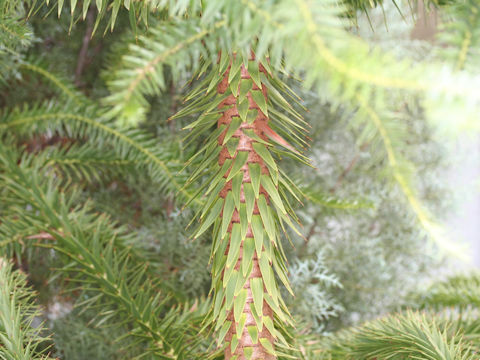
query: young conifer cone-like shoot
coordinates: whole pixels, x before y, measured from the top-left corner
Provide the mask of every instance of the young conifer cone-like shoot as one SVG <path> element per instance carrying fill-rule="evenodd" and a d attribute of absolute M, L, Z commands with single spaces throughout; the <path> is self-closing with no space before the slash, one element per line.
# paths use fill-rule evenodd
<path fill-rule="evenodd" d="M 200 212 L 201 224 L 196 233 L 197 238 L 214 223 L 212 253 L 211 257 L 214 297 L 212 312 L 212 322 L 217 333 L 219 346 L 225 349 L 225 360 L 261 359 L 265 360 L 276 359 L 282 348 L 288 348 L 288 343 L 283 335 L 285 324 L 291 324 L 289 313 L 280 295 L 275 273 L 291 293 L 286 273 L 285 258 L 279 238 L 279 227 L 285 231 L 284 222 L 296 230 L 291 219 L 298 221 L 287 200 L 286 193 L 290 192 L 295 197 L 294 185 L 278 167 L 272 152 L 275 144 L 280 145 L 284 154 L 286 149 L 300 159 L 305 160 L 296 150 L 273 129 L 271 118 L 278 120 L 276 126 L 292 130 L 285 135 L 295 137 L 295 129 L 291 129 L 292 124 L 303 130 L 301 119 L 280 93 L 284 85 L 278 81 L 270 80 L 268 66 L 257 62 L 252 55 L 246 62 L 239 56 L 228 57 L 222 55 L 211 76 L 207 77 L 201 87 L 208 86 L 205 98 L 192 103 L 177 115 L 193 112 L 195 108 L 206 108 L 198 120 L 189 126 L 193 130 L 189 136 L 210 132 L 202 152 L 205 159 L 193 175 L 191 181 L 199 177 L 203 169 L 210 169 L 210 180 L 199 190 L 199 195 L 205 188 L 206 202 Z M 298 120 L 298 124 L 289 119 L 281 110 L 293 115 Z M 197 89 L 188 97 L 202 96 Z M 297 135 L 299 144 L 304 144 L 303 138 Z M 285 107 L 273 108 L 275 103 Z M 269 99 L 270 93 L 275 102 Z"/>
<path fill-rule="evenodd" d="M 228 169 L 225 175 L 228 180 L 218 195 L 225 200 L 221 215 L 225 225 L 230 216 L 226 236 L 229 240 L 225 252 L 227 263 L 222 275 L 224 288 L 240 283 L 238 294 L 234 289 L 233 309 L 227 310 L 226 334 L 225 341 L 231 344 L 225 351 L 225 358 L 230 359 L 236 356 L 241 359 L 245 358 L 258 359 L 274 359 L 273 348 L 274 336 L 266 327 L 259 323 L 264 320 L 273 324 L 273 311 L 263 296 L 265 288 L 259 262 L 260 257 L 267 260 L 266 249 L 263 243 L 263 229 L 259 207 L 259 201 L 264 208 L 270 204 L 269 195 L 260 183 L 252 184 L 251 172 L 255 172 L 261 176 L 269 176 L 269 171 L 264 161 L 255 151 L 253 145 L 257 143 L 253 138 L 248 136 L 244 130 L 250 130 L 261 139 L 267 141 L 265 130 L 268 126 L 268 117 L 262 112 L 252 96 L 252 90 L 264 98 L 260 101 L 267 102 L 267 90 L 265 86 L 261 88 L 253 82 L 245 66 L 241 65 L 239 87 L 247 85 L 251 89 L 242 103 L 248 110 L 253 112 L 251 121 L 241 121 L 237 99 L 232 93 L 219 105 L 219 109 L 225 110 L 218 121 L 218 126 L 227 125 L 217 141 L 222 148 L 218 159 L 219 166 L 223 166 L 228 158 L 237 166 Z M 233 121 L 240 122 L 240 125 L 231 136 L 239 141 L 232 155 L 224 142 L 230 128 Z M 229 70 L 227 70 L 222 81 L 218 86 L 218 94 L 225 94 L 229 88 Z M 241 220 L 240 213 L 244 205 L 246 212 L 246 227 Z M 236 195 L 233 191 L 233 176 L 240 188 Z M 235 197 L 238 197 L 239 206 L 235 207 Z M 265 69 L 260 65 L 259 71 L 266 74 Z M 257 242 L 259 248 L 255 247 L 255 238 L 261 238 Z M 242 234 L 242 224 L 244 228 L 245 234 Z M 268 260 L 268 271 L 271 265 Z M 248 209 L 246 202 L 249 197 Z M 232 275 L 238 280 L 232 280 Z M 255 321 L 257 316 L 259 324 Z M 225 301 L 231 301 L 225 297 Z M 238 171 L 237 175 L 232 173 Z"/>

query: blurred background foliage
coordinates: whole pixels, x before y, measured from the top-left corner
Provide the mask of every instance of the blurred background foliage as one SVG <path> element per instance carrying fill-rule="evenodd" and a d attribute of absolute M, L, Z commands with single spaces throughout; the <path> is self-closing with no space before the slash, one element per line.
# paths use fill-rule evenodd
<path fill-rule="evenodd" d="M 31 118 L 56 108 L 73 115 L 78 107 L 85 106 L 96 122 L 98 99 L 106 99 L 123 55 L 145 30 L 142 25 L 132 29 L 128 11 L 119 11 L 113 31 L 102 32 L 112 21 L 110 17 L 97 18 L 95 6 L 87 7 L 84 20 L 71 15 L 71 3 L 65 3 L 56 17 L 57 8 L 46 5 L 0 0 L 0 8 L 5 16 L 0 20 L 0 127 L 2 134 L 0 177 L 0 219 L 1 285 L 15 273 L 14 281 L 23 281 L 19 293 L 27 282 L 36 291 L 34 305 L 30 295 L 20 295 L 18 310 L 26 320 L 42 336 L 24 359 L 47 356 L 69 359 L 119 359 L 147 357 L 166 358 L 179 348 L 176 330 L 186 329 L 183 341 L 191 348 L 179 350 L 184 359 L 202 358 L 210 350 L 211 334 L 196 336 L 206 309 L 210 280 L 208 264 L 211 242 L 208 233 L 192 242 L 188 227 L 193 211 L 181 208 L 185 201 L 172 186 L 171 178 L 161 178 L 153 168 L 146 169 L 154 175 L 149 177 L 137 167 L 141 155 L 131 155 L 132 151 L 104 138 L 102 131 L 55 123 L 10 132 L 1 127 L 23 111 Z M 285 244 L 295 298 L 285 297 L 297 323 L 298 356 L 309 359 L 390 358 L 396 349 L 390 344 L 390 354 L 370 348 L 374 339 L 398 336 L 398 348 L 421 344 L 429 333 L 432 345 L 466 342 L 471 348 L 454 347 L 448 359 L 476 358 L 479 344 L 478 308 L 480 296 L 477 277 L 456 278 L 421 291 L 446 263 L 406 200 L 404 192 L 389 180 L 387 155 L 379 149 L 378 139 L 369 135 L 364 124 L 355 122 L 352 107 L 335 104 L 303 86 L 292 76 L 284 80 L 298 93 L 309 112 L 302 112 L 310 127 L 311 146 L 307 153 L 315 167 L 310 168 L 286 158 L 282 164 L 308 197 L 297 210 L 306 240 L 293 236 L 294 247 Z M 434 125 L 427 120 L 423 104 L 413 95 L 405 96 L 393 93 L 385 102 L 392 106 L 390 115 L 402 124 L 392 132 L 406 135 L 401 147 L 401 158 L 416 166 L 413 171 L 407 170 L 419 198 L 439 222 L 447 220 L 452 206 L 450 193 L 444 181 L 450 159 L 447 148 L 435 135 Z M 348 31 L 396 56 L 417 59 L 445 57 L 432 42 L 409 37 L 417 17 L 413 1 L 347 1 Z M 189 70 L 179 79 L 169 66 L 162 68 L 165 90 L 157 95 L 154 90 L 146 95 L 149 106 L 137 128 L 151 136 L 144 143 L 159 150 L 157 155 L 179 171 L 194 150 L 182 147 L 183 127 L 194 118 L 168 120 L 181 106 L 193 72 Z M 75 258 L 63 253 L 69 247 L 93 251 L 111 245 L 97 269 L 90 271 L 80 252 Z M 150 331 L 145 316 L 154 306 L 160 321 L 152 327 L 172 335 L 147 335 L 164 346 L 154 350 L 141 333 Z M 78 240 L 56 247 L 40 227 L 55 223 L 58 238 L 71 231 Z M 437 14 L 445 6 L 461 7 L 466 1 L 430 1 L 422 9 Z M 16 340 L 8 331 L 8 324 L 0 324 L 0 334 L 9 334 L 0 349 L 3 359 L 14 359 L 7 344 Z M 134 287 L 116 298 L 110 287 L 126 273 L 125 286 Z M 426 355 L 417 349 L 394 358 L 444 359 L 439 354 Z M 148 20 L 151 28 L 164 17 L 161 10 Z M 109 239 L 98 245 L 95 236 L 104 231 Z M 101 271 L 119 270 L 103 282 Z M 472 56 L 465 68 L 478 64 L 478 57 Z M 163 294 L 151 304 L 144 296 Z M 8 33 L 14 26 L 18 26 L 16 40 Z M 88 137 L 96 138 L 90 147 L 84 146 Z M 125 134 L 143 138 L 125 127 Z M 38 206 L 28 203 L 31 196 L 38 200 Z M 92 237 L 83 246 L 77 244 L 85 237 Z M 417 331 L 418 342 L 407 337 Z M 8 310 L 2 306 L 0 321 Z M 376 319 L 396 310 L 398 314 Z M 451 19 L 453 11 L 441 15 Z M 368 323 L 354 330 L 348 327 Z M 125 334 L 138 332 L 139 338 Z"/>

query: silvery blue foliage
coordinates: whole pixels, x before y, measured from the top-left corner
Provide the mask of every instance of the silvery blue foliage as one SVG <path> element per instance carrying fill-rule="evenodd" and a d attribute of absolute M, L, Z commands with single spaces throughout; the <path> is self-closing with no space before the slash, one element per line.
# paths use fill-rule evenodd
<path fill-rule="evenodd" d="M 341 289 L 342 286 L 337 276 L 331 273 L 326 266 L 323 253 L 319 252 L 313 258 L 301 259 L 297 259 L 289 268 L 289 276 L 295 293 L 299 295 L 292 299 L 289 304 L 292 308 L 295 314 L 314 331 L 321 332 L 325 329 L 326 320 L 333 316 L 338 316 L 344 309 L 343 307 L 332 294 L 332 290 Z"/>

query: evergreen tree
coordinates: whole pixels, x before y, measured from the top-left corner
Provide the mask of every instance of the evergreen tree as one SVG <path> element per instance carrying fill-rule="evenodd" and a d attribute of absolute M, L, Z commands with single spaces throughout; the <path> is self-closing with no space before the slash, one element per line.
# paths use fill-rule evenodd
<path fill-rule="evenodd" d="M 419 278 L 435 268 L 437 261 L 431 246 L 432 240 L 442 252 L 457 252 L 436 221 L 448 206 L 440 182 L 445 150 L 432 134 L 439 129 L 458 130 L 473 123 L 480 104 L 477 74 L 480 8 L 475 0 L 425 1 L 427 9 L 435 9 L 443 16 L 437 44 L 407 44 L 398 51 L 363 35 L 370 25 L 383 41 L 390 37 L 374 24 L 382 9 L 386 26 L 400 22 L 408 6 L 400 1 L 215 1 L 158 1 L 82 0 L 47 2 L 0 0 L 0 137 L 0 284 L 0 357 L 7 359 L 47 358 L 258 359 L 372 359 L 377 358 L 474 359 L 478 349 L 476 276 L 455 278 L 433 286 L 427 293 L 411 294 Z M 430 55 L 430 62 L 418 60 L 418 52 Z M 50 320 L 38 327 L 35 319 L 47 316 Z M 370 320 L 394 309 L 399 313 Z M 355 328 L 358 321 L 371 320 Z"/>

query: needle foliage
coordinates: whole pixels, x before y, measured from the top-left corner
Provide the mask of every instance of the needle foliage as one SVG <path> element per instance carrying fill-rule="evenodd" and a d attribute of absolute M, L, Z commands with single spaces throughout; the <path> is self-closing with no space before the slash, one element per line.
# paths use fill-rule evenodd
<path fill-rule="evenodd" d="M 65 0 L 35 1 L 0 0 L 0 359 L 8 359 L 330 359 L 423 359 L 464 360 L 478 358 L 480 343 L 478 275 L 458 275 L 415 292 L 441 263 L 437 254 L 463 256 L 439 225 L 448 217 L 449 201 L 443 178 L 448 160 L 447 148 L 437 134 L 478 131 L 480 7 L 475 0 L 425 1 L 422 8 L 438 17 L 435 42 L 412 40 L 409 34 L 417 16 L 415 1 L 278 0 L 274 1 Z"/>

